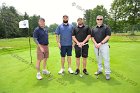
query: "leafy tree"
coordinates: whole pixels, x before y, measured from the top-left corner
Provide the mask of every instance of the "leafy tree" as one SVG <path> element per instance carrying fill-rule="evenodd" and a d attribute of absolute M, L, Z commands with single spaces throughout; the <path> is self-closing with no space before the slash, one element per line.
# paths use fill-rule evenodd
<path fill-rule="evenodd" d="M 55 24 L 51 24 L 48 29 L 50 33 L 54 33 L 56 29 L 58 26 L 58 24 L 54 23 Z"/>
<path fill-rule="evenodd" d="M 86 24 L 90 26 L 90 27 L 94 27 L 96 24 L 96 18 L 98 15 L 102 15 L 104 18 L 104 23 L 107 24 L 108 24 L 109 16 L 108 12 L 107 11 L 104 7 L 103 5 L 98 5 L 93 9 L 86 10 L 86 13 L 85 11 L 84 17 Z"/>

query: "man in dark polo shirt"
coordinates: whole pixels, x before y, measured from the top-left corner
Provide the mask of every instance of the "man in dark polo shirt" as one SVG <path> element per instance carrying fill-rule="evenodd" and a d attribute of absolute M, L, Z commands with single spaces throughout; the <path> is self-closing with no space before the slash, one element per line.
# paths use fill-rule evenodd
<path fill-rule="evenodd" d="M 109 51 L 109 47 L 108 40 L 110 39 L 111 33 L 110 29 L 107 25 L 103 24 L 103 16 L 99 15 L 98 15 L 96 19 L 97 24 L 96 27 L 92 29 L 92 40 L 94 44 L 95 52 L 98 63 L 98 69 L 96 73 L 95 71 L 95 75 L 98 75 L 102 73 L 102 68 L 103 70 L 102 63 L 102 59 L 104 59 L 104 63 L 106 78 L 108 81 L 110 78 L 110 71 L 111 73 L 110 68 L 110 60 Z"/>
<path fill-rule="evenodd" d="M 36 78 L 40 80 L 42 79 L 42 77 L 40 71 L 40 63 L 43 59 L 43 69 L 42 74 L 46 74 L 46 75 L 51 73 L 46 69 L 46 63 L 48 56 L 49 58 L 49 54 L 48 43 L 49 45 L 48 38 L 48 31 L 45 27 L 45 19 L 44 18 L 40 18 L 38 22 L 39 26 L 34 30 L 33 36 L 34 40 L 37 45 L 37 64 L 36 62 L 37 73 Z"/>
<path fill-rule="evenodd" d="M 91 31 L 89 27 L 85 25 L 84 26 L 84 22 L 83 18 L 78 18 L 77 20 L 78 26 L 74 28 L 72 36 L 74 42 L 76 43 L 75 46 L 76 61 L 76 65 L 77 67 L 75 73 L 75 75 L 78 75 L 80 72 L 79 68 L 80 66 L 80 57 L 84 58 L 83 59 L 83 73 L 87 75 L 88 75 L 88 73 L 86 67 L 87 60 L 88 54 L 88 47 L 89 49 L 88 40 L 90 39 L 91 35 Z"/>
<path fill-rule="evenodd" d="M 58 46 L 60 50 L 61 58 L 61 68 L 59 72 L 57 73 L 59 74 L 63 74 L 64 70 L 65 57 L 67 54 L 68 68 L 68 72 L 72 74 L 73 74 L 73 71 L 71 67 L 71 63 L 72 49 L 72 36 L 73 26 L 72 25 L 68 23 L 68 19 L 69 19 L 67 15 L 64 15 L 63 18 L 63 23 L 57 27 L 56 32 L 55 30 L 56 36 L 56 40 L 58 44 Z"/>

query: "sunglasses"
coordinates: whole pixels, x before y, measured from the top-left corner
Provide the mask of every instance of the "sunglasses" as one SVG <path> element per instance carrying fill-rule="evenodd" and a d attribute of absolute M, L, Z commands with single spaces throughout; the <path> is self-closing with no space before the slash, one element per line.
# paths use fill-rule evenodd
<path fill-rule="evenodd" d="M 96 19 L 99 20 L 104 20 L 102 19 Z"/>

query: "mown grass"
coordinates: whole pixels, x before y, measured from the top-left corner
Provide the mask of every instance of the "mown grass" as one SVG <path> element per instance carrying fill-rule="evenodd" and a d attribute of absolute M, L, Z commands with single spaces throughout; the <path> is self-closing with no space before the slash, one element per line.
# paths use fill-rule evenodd
<path fill-rule="evenodd" d="M 35 67 L 36 55 L 36 46 L 31 38 L 32 49 L 33 63 L 34 64 L 30 64 L 29 48 L 28 39 L 29 38 L 4 39 L 0 40 L 0 93 L 40 93 L 75 93 L 92 93 L 90 92 L 99 93 L 140 93 L 140 88 L 139 90 L 140 84 L 139 76 L 140 68 L 139 70 L 140 62 L 140 56 L 139 58 L 140 50 L 140 38 L 136 36 L 131 39 L 133 37 L 119 36 L 112 36 L 109 43 L 110 43 L 111 67 L 112 72 L 111 76 L 111 80 L 107 81 L 104 74 L 99 76 L 99 80 L 98 78 L 97 80 L 93 73 L 97 70 L 97 64 L 94 53 L 93 44 L 90 40 L 89 45 L 90 45 L 89 52 L 89 56 L 87 66 L 87 70 L 91 74 L 82 78 L 78 76 L 68 74 L 67 69 L 67 61 L 65 65 L 66 71 L 64 76 L 62 76 L 57 74 L 60 69 L 60 56 L 59 52 L 60 52 L 57 46 L 55 39 L 55 35 L 50 35 L 49 37 L 50 45 L 49 43 L 50 56 L 48 60 L 47 67 L 51 72 L 51 76 L 43 76 L 43 80 L 39 81 L 40 80 L 36 80 L 36 71 Z M 74 49 L 73 51 L 72 62 L 72 67 L 74 71 L 76 67 L 74 53 Z"/>

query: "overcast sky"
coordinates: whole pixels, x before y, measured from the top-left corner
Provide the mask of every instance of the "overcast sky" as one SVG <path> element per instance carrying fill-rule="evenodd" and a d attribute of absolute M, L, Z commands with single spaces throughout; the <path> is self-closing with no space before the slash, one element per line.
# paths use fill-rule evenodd
<path fill-rule="evenodd" d="M 18 11 L 19 12 L 22 14 L 24 14 L 24 12 L 27 12 L 31 17 L 34 14 L 39 15 L 44 18 L 46 19 L 46 25 L 51 25 L 49 24 L 56 23 L 61 24 L 62 22 L 62 17 L 65 13 L 66 14 L 68 15 L 70 20 L 69 19 L 70 24 L 71 22 L 75 22 L 76 21 L 78 17 L 83 17 L 84 10 L 86 9 L 92 9 L 96 7 L 98 5 L 104 5 L 104 7 L 108 10 L 110 9 L 111 5 L 111 3 L 114 1 L 112 0 L 0 0 L 0 5 L 1 7 L 2 3 L 6 3 L 7 6 L 14 6 Z M 82 10 L 78 9 L 77 6 L 79 6 L 83 9 L 83 10 Z"/>

